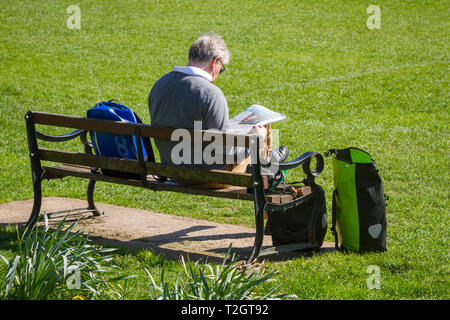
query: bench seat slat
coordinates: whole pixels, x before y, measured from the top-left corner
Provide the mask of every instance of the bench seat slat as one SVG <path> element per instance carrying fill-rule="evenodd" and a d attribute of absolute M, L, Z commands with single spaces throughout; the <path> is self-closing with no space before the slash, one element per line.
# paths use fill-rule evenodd
<path fill-rule="evenodd" d="M 247 193 L 247 188 L 245 187 L 233 186 L 221 189 L 201 189 L 190 187 L 184 187 L 170 184 L 166 184 L 158 182 L 150 175 L 147 178 L 149 189 L 156 190 L 177 192 L 231 199 L 253 201 L 254 199 L 253 195 Z M 141 180 L 119 178 L 98 174 L 92 173 L 89 167 L 78 165 L 71 165 L 65 164 L 51 167 L 49 166 L 43 166 L 47 179 L 55 179 L 70 176 L 113 183 L 117 183 L 132 186 L 142 186 Z M 270 203 L 281 204 L 289 202 L 293 200 L 292 195 L 286 194 L 269 193 L 265 195 Z"/>
<path fill-rule="evenodd" d="M 211 196 L 223 198 L 245 200 L 253 201 L 253 194 L 246 194 L 246 188 L 233 186 L 228 188 L 211 190 L 212 189 L 204 189 L 190 188 L 172 184 L 167 184 L 158 182 L 153 177 L 149 176 L 147 178 L 148 184 L 148 188 L 152 190 L 178 192 L 198 195 Z M 101 174 L 96 174 L 91 172 L 89 167 L 85 167 L 76 165 L 59 165 L 53 167 L 47 166 L 43 166 L 44 171 L 49 179 L 61 178 L 63 177 L 70 176 L 101 181 L 132 186 L 142 186 L 142 182 L 138 180 L 120 178 L 108 176 Z"/>
<path fill-rule="evenodd" d="M 212 182 L 244 187 L 253 187 L 253 182 L 251 174 L 245 173 L 233 173 L 229 171 L 221 170 L 202 170 L 198 169 L 152 163 L 146 162 L 147 175 L 153 175 L 162 176 L 177 180 L 205 182 Z M 41 160 L 69 164 L 79 165 L 121 171 L 131 173 L 140 173 L 139 163 L 137 160 L 123 159 L 108 157 L 104 157 L 82 153 L 78 153 L 41 148 L 39 151 L 39 156 Z"/>

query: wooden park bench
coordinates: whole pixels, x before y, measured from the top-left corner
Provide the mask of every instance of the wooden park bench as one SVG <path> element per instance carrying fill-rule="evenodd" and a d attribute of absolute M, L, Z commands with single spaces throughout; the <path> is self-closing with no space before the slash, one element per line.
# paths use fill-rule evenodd
<path fill-rule="evenodd" d="M 88 207 L 70 210 L 70 214 L 77 214 L 91 212 L 95 216 L 101 215 L 94 202 L 94 189 L 97 181 L 140 187 L 156 191 L 168 191 L 206 196 L 250 201 L 254 201 L 256 229 L 254 244 L 247 261 L 252 261 L 259 256 L 281 252 L 308 248 L 318 244 L 312 242 L 292 244 L 261 250 L 264 234 L 264 212 L 284 211 L 308 199 L 308 194 L 296 198 L 288 194 L 282 194 L 276 190 L 270 194 L 265 193 L 265 178 L 261 173 L 261 167 L 271 165 L 258 158 L 250 164 L 252 173 L 234 173 L 223 170 L 205 170 L 147 162 L 143 158 L 142 145 L 137 144 L 137 160 L 125 159 L 94 155 L 92 145 L 87 138 L 87 132 L 92 131 L 134 136 L 140 141 L 140 137 L 147 137 L 155 139 L 170 140 L 173 128 L 156 128 L 149 125 L 118 122 L 39 112 L 29 111 L 25 115 L 34 194 L 34 202 L 28 225 L 36 223 L 40 215 L 42 198 L 41 183 L 44 179 L 55 179 L 71 176 L 89 180 L 87 191 Z M 279 164 L 280 169 L 291 169 L 301 165 L 306 175 L 305 186 L 315 187 L 314 178 L 320 174 L 323 168 L 323 157 L 315 152 L 307 152 L 290 162 Z M 61 142 L 71 140 L 79 137 L 84 147 L 84 152 L 75 152 L 38 147 L 38 139 L 53 142 Z M 236 135 L 221 133 L 225 145 L 236 145 L 236 141 L 244 141 L 244 146 L 250 148 L 258 146 L 258 135 Z M 185 181 L 211 182 L 231 185 L 227 188 L 211 190 L 183 186 L 173 182 L 178 180 Z M 35 125 L 42 125 L 77 129 L 67 134 L 56 136 L 47 135 L 36 130 Z M 133 174 L 133 178 L 124 178 L 103 174 L 99 168 L 118 171 Z M 316 164 L 314 171 L 310 169 L 310 162 L 315 156 Z M 153 177 L 168 177 L 172 180 L 163 182 Z M 65 211 L 52 214 L 54 215 L 69 214 Z M 251 188 L 254 192 L 248 193 L 247 188 Z M 194 134 L 193 129 L 190 134 Z"/>

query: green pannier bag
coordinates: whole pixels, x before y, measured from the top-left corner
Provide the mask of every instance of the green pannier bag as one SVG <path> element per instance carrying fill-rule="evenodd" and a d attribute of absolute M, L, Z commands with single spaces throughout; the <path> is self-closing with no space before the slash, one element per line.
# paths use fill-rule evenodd
<path fill-rule="evenodd" d="M 335 239 L 336 248 L 358 252 L 375 251 L 386 251 L 386 230 L 387 226 L 386 219 L 386 202 L 383 190 L 383 185 L 374 161 L 367 151 L 352 147 L 344 149 L 331 149 L 326 152 L 326 156 L 333 154 L 334 189 L 332 203 L 332 225 L 331 230 Z"/>

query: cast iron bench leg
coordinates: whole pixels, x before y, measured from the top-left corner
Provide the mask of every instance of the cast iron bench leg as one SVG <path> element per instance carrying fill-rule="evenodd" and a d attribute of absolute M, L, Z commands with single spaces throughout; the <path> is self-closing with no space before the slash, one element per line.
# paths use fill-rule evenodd
<path fill-rule="evenodd" d="M 39 157 L 38 153 L 39 151 L 38 147 L 35 127 L 33 114 L 29 110 L 25 117 L 26 121 L 27 135 L 32 176 L 34 199 L 33 206 L 31 214 L 27 223 L 27 227 L 32 227 L 38 220 L 42 202 L 41 184 L 44 174 L 44 172 L 41 166 Z"/>
<path fill-rule="evenodd" d="M 254 259 L 258 258 L 262 245 L 264 237 L 264 202 L 258 201 L 255 198 L 255 221 L 256 225 L 255 240 L 251 254 L 247 260 L 248 264 L 252 263 Z"/>
<path fill-rule="evenodd" d="M 41 208 L 42 200 L 41 184 L 42 180 L 42 172 L 36 172 L 32 171 L 33 179 L 33 183 L 34 199 L 33 206 L 31 214 L 27 223 L 27 227 L 31 227 L 37 222 Z"/>
<path fill-rule="evenodd" d="M 96 181 L 97 180 L 90 180 L 88 186 L 87 194 L 88 208 L 89 209 L 93 210 L 92 212 L 94 216 L 101 216 L 102 214 L 95 205 L 94 200 L 94 195 L 93 197 Z"/>
<path fill-rule="evenodd" d="M 252 155 L 252 160 L 255 155 L 252 153 L 256 150 L 256 156 L 257 162 L 251 164 L 251 168 L 253 179 L 253 192 L 254 196 L 255 218 L 256 230 L 255 235 L 255 239 L 251 254 L 250 255 L 247 260 L 248 264 L 252 263 L 259 256 L 263 242 L 264 236 L 264 212 L 267 201 L 265 196 L 264 189 L 264 184 L 263 179 L 261 175 L 261 165 L 259 157 L 259 137 L 252 137 L 250 144 L 250 152 Z"/>

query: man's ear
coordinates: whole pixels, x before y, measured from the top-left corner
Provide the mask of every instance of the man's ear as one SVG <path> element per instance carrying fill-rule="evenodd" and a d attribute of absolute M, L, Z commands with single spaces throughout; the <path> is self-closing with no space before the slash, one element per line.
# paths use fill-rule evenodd
<path fill-rule="evenodd" d="M 216 57 L 212 59 L 210 63 L 210 67 L 212 71 L 215 67 L 215 66 L 220 58 L 218 57 Z"/>

